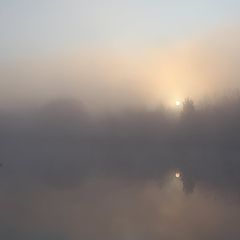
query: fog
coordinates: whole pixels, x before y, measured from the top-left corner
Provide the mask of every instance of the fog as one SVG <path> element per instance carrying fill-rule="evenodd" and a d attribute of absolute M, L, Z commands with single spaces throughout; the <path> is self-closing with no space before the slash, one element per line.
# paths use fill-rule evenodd
<path fill-rule="evenodd" d="M 163 46 L 134 47 L 130 49 L 90 48 L 81 48 L 50 55 L 45 53 L 37 55 L 24 53 L 18 58 L 9 58 L 0 62 L 0 224 L 1 238 L 7 240 L 28 239 L 85 240 L 133 240 L 137 239 L 196 240 L 200 239 L 213 240 L 235 240 L 240 238 L 239 222 L 240 218 L 240 122 L 239 65 L 240 55 L 238 26 L 218 29 L 214 32 Z M 176 172 L 180 172 L 180 178 L 175 177 Z M 180 101 L 179 107 L 174 103 Z"/>
<path fill-rule="evenodd" d="M 130 109 L 116 113 L 107 113 L 97 116 L 88 111 L 87 107 L 77 100 L 64 98 L 51 101 L 34 109 L 30 108 L 23 111 L 9 110 L 1 111 L 0 131 L 1 153 L 0 186 L 1 218 L 1 231 L 5 239 L 146 239 L 223 239 L 234 239 L 240 235 L 238 224 L 240 219 L 239 204 L 240 164 L 239 160 L 240 102 L 239 94 L 219 98 L 216 102 L 195 106 L 194 101 L 186 98 L 179 108 L 172 109 L 163 105 L 154 111 L 147 108 Z M 175 177 L 176 170 L 182 174 L 179 179 Z"/>

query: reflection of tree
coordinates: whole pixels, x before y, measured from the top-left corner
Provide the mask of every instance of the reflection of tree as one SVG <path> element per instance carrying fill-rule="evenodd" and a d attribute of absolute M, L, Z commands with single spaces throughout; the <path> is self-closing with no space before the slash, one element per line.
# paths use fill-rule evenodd
<path fill-rule="evenodd" d="M 183 101 L 182 108 L 180 125 L 181 139 L 182 144 L 181 147 L 181 151 L 179 152 L 179 156 L 180 156 L 183 175 L 182 177 L 183 185 L 183 189 L 185 193 L 192 193 L 194 189 L 195 183 L 194 178 L 195 180 L 194 173 L 192 167 L 192 160 L 196 156 L 192 157 L 192 150 L 189 146 L 193 144 L 194 145 L 198 139 L 198 135 L 196 131 L 197 123 L 196 112 L 193 100 L 191 98 L 187 98 Z"/>

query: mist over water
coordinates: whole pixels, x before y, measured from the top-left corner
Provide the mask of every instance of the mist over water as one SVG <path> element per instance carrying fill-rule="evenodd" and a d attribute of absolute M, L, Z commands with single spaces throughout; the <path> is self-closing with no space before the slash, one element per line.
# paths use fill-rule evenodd
<path fill-rule="evenodd" d="M 239 147 L 240 115 L 240 97 L 236 95 L 233 97 L 223 98 L 216 103 L 196 106 L 191 99 L 184 100 L 179 107 L 172 109 L 163 106 L 154 110 L 142 108 L 123 111 L 114 114 L 92 115 L 82 103 L 73 99 L 57 99 L 35 109 L 30 109 L 23 111 L 2 111 L 0 124 L 1 160 L 2 165 L 0 178 L 1 214 L 1 230 L 6 239 L 33 238 L 41 236 L 51 239 L 100 239 L 142 239 L 146 238 L 153 239 L 202 239 L 223 239 L 230 236 L 234 239 L 240 234 L 238 226 L 240 215 L 239 211 L 240 157 Z M 175 177 L 175 172 L 180 172 L 180 178 Z"/>

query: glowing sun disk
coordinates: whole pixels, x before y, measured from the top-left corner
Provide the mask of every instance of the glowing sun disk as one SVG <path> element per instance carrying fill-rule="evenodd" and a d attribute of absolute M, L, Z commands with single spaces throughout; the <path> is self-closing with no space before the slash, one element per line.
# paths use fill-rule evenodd
<path fill-rule="evenodd" d="M 180 172 L 176 172 L 175 175 L 176 178 L 180 178 L 181 175 Z"/>
<path fill-rule="evenodd" d="M 175 103 L 177 107 L 181 105 L 181 102 L 177 100 Z"/>

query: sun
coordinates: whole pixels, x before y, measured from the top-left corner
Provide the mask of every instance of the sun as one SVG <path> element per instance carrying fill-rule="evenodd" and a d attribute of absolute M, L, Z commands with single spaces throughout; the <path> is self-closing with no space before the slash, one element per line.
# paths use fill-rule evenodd
<path fill-rule="evenodd" d="M 181 104 L 181 103 L 178 99 L 175 103 L 175 104 L 178 108 Z"/>
<path fill-rule="evenodd" d="M 177 178 L 180 178 L 181 176 L 181 174 L 178 170 L 175 174 L 176 179 Z"/>

